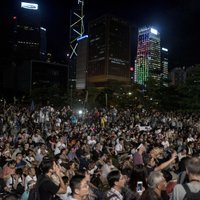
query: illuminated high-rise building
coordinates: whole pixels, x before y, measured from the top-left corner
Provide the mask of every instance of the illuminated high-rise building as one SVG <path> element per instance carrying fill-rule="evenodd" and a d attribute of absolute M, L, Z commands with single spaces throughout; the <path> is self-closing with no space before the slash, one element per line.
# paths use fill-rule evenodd
<path fill-rule="evenodd" d="M 128 23 L 121 19 L 109 15 L 105 15 L 94 20 L 89 23 L 89 45 L 88 68 L 88 79 L 89 85 L 96 87 L 106 87 L 110 82 L 114 81 L 118 81 L 124 83 L 125 85 L 130 83 L 130 27 Z"/>
<path fill-rule="evenodd" d="M 169 77 L 167 76 L 169 76 L 168 63 L 168 50 L 169 49 L 165 48 L 160 49 L 162 50 L 161 52 L 161 56 L 162 72 L 162 76 L 163 82 L 165 86 L 168 86 L 168 81 Z"/>
<path fill-rule="evenodd" d="M 43 26 L 42 28 L 40 22 L 41 21 L 40 16 L 40 10 L 38 4 L 34 3 L 22 2 L 18 1 L 18 6 L 16 10 L 16 15 L 13 16 L 13 31 L 12 36 L 13 34 L 12 41 L 11 41 L 14 57 L 18 60 L 31 60 L 29 59 L 45 60 L 46 58 L 46 30 Z"/>
<path fill-rule="evenodd" d="M 145 27 L 139 29 L 138 34 L 137 56 L 136 58 L 135 65 L 135 82 L 142 85 L 145 85 L 145 83 L 148 79 L 149 78 L 153 78 L 157 80 L 161 79 L 160 78 L 161 70 L 161 53 L 160 40 L 160 36 L 159 32 L 155 29 L 151 27 Z"/>

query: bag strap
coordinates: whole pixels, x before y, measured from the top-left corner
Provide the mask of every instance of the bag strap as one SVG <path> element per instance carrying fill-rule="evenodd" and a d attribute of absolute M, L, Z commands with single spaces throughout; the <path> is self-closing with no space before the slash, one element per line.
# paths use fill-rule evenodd
<path fill-rule="evenodd" d="M 187 184 L 183 184 L 183 187 L 186 193 L 183 199 L 183 200 L 187 199 L 188 194 L 192 193 L 191 192 L 190 189 Z"/>
<path fill-rule="evenodd" d="M 187 184 L 183 184 L 183 188 L 185 189 L 186 193 L 190 193 L 191 192 Z"/>

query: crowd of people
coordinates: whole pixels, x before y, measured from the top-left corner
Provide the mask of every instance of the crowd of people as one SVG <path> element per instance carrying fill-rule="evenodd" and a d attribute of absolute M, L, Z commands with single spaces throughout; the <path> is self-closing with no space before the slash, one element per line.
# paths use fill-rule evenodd
<path fill-rule="evenodd" d="M 27 106 L 5 104 L 0 106 L 0 199 L 45 200 L 101 200 L 105 199 L 116 200 L 179 200 L 189 198 L 200 199 L 200 114 L 192 114 L 169 112 L 147 111 L 143 109 L 138 110 L 128 109 L 119 109 L 113 106 L 109 108 L 96 108 L 83 113 L 78 113 L 69 106 L 58 108 L 51 106 L 39 106 L 33 109 Z"/>

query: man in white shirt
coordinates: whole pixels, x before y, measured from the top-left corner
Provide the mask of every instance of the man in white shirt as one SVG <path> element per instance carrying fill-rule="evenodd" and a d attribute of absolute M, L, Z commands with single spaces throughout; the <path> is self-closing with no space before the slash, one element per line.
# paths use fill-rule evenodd
<path fill-rule="evenodd" d="M 28 174 L 25 179 L 25 192 L 27 190 L 27 186 L 29 181 L 34 180 L 36 182 L 37 181 L 36 172 L 34 167 L 30 167 L 28 170 Z"/>
<path fill-rule="evenodd" d="M 124 153 L 124 142 L 123 138 L 119 138 L 118 140 L 117 138 L 117 144 L 115 146 L 115 153 L 116 155 Z"/>

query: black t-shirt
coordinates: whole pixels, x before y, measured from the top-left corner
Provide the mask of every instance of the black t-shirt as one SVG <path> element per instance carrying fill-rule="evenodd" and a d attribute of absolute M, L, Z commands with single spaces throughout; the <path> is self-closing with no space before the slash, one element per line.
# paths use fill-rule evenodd
<path fill-rule="evenodd" d="M 40 180 L 41 184 L 39 184 L 39 191 L 40 199 L 43 200 L 50 200 L 54 197 L 52 196 L 55 195 L 58 191 L 60 187 L 61 186 L 57 186 L 48 176 L 43 176 Z"/>
<path fill-rule="evenodd" d="M 1 193 L 5 192 L 4 189 L 6 187 L 6 183 L 5 183 L 4 179 L 0 178 L 0 191 Z"/>

